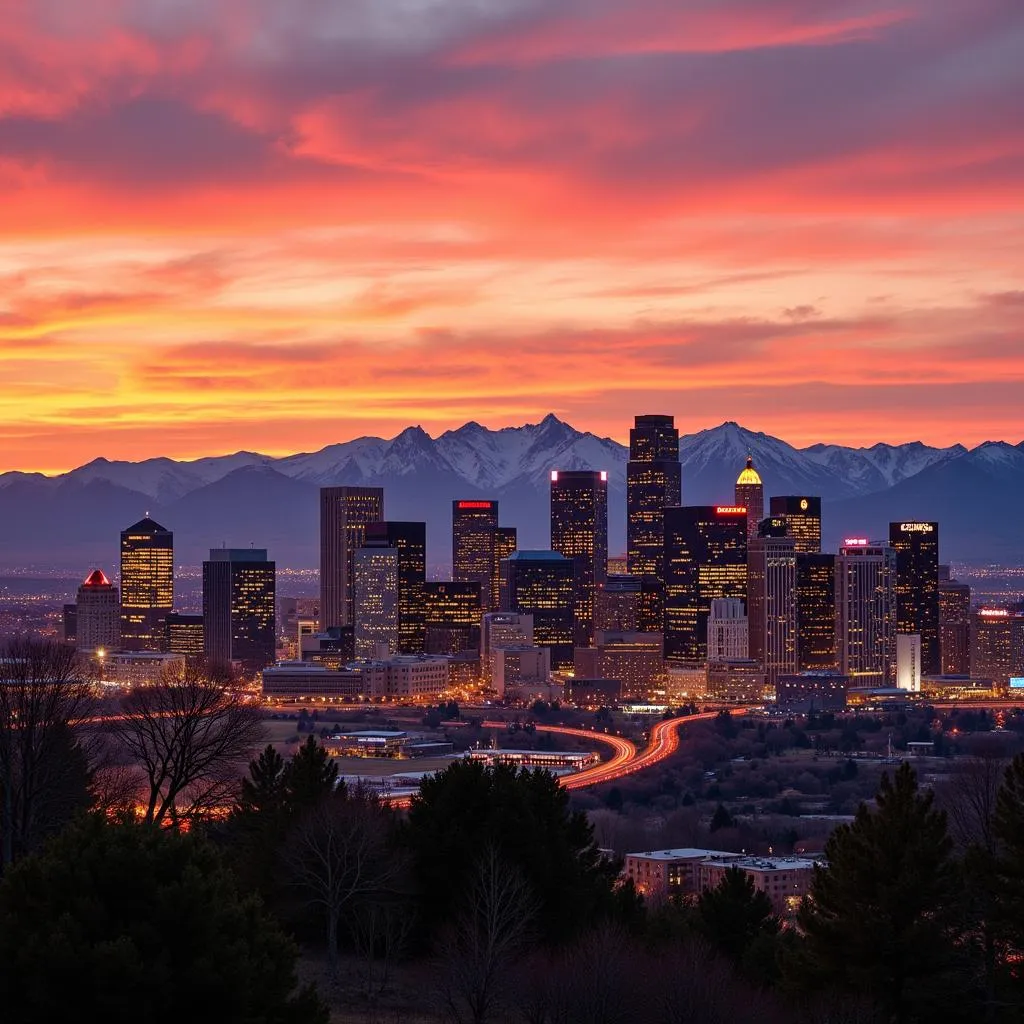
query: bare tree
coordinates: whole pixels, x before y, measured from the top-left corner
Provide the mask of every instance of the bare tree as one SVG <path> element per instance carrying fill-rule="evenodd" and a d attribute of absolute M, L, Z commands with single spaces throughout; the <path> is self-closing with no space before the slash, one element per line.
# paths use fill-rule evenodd
<path fill-rule="evenodd" d="M 439 994 L 444 1011 L 455 1024 L 485 1024 L 504 1006 L 513 969 L 525 949 L 537 907 L 527 882 L 517 869 L 507 864 L 492 846 L 483 851 L 465 898 L 463 910 L 442 939 L 438 952 L 439 967 L 438 976 Z"/>
<path fill-rule="evenodd" d="M 331 970 L 337 969 L 338 935 L 342 912 L 356 904 L 391 898 L 404 864 L 387 849 L 390 823 L 388 812 L 372 794 L 357 788 L 351 795 L 326 797 L 304 813 L 293 829 L 283 853 L 290 883 L 308 906 L 317 907 L 323 912 Z"/>
<path fill-rule="evenodd" d="M 210 681 L 200 668 L 188 667 L 181 675 L 165 677 L 156 685 L 138 687 L 123 699 L 117 731 L 126 754 L 140 767 L 149 788 L 143 818 L 149 823 L 177 822 L 182 818 L 200 814 L 227 802 L 238 778 L 238 763 L 244 761 L 263 736 L 259 710 L 234 689 Z"/>
<path fill-rule="evenodd" d="M 401 898 L 388 900 L 374 899 L 357 905 L 352 916 L 352 935 L 356 951 L 364 965 L 363 978 L 364 992 L 370 1003 L 375 1003 L 387 989 L 395 963 L 402 954 L 412 929 L 414 918 L 409 903 Z"/>
<path fill-rule="evenodd" d="M 77 759 L 79 781 L 87 779 L 90 766 L 90 744 L 82 739 L 82 727 L 93 712 L 95 699 L 87 663 L 69 646 L 33 638 L 18 638 L 6 641 L 0 651 L 0 841 L 2 865 L 9 865 L 66 815 L 69 788 Z"/>

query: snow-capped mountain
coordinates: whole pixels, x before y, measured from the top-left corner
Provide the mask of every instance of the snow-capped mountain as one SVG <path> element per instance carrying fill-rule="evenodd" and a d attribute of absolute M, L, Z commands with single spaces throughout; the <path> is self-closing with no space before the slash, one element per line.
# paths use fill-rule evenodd
<path fill-rule="evenodd" d="M 441 566 L 450 559 L 450 500 L 475 496 L 499 499 L 504 523 L 519 527 L 521 547 L 548 546 L 548 476 L 551 469 L 603 469 L 609 472 L 610 549 L 624 550 L 626 447 L 614 440 L 579 431 L 550 414 L 540 422 L 491 430 L 473 421 L 434 438 L 415 425 L 391 439 L 363 437 L 280 459 L 248 451 L 190 461 L 155 458 L 136 463 L 99 459 L 54 478 L 15 472 L 0 475 L 0 564 L 41 561 L 68 566 L 95 559 L 114 565 L 118 530 L 148 510 L 175 531 L 178 561 L 197 562 L 209 546 L 224 543 L 267 545 L 281 565 L 317 565 L 317 487 L 335 484 L 383 485 L 388 518 L 427 520 L 431 562 Z M 943 449 L 915 443 L 855 449 L 821 443 L 800 450 L 777 438 L 729 422 L 681 438 L 684 504 L 731 502 L 737 474 L 750 454 L 770 494 L 819 494 L 838 516 L 826 514 L 825 535 L 855 522 L 881 532 L 885 515 L 937 515 L 941 503 L 952 520 L 960 521 L 942 495 L 967 507 L 969 500 L 1018 501 L 1024 488 L 1024 446 L 989 441 L 970 451 L 959 445 Z M 985 539 L 960 544 L 965 553 L 944 552 L 947 557 L 984 556 L 987 544 L 1007 550 L 989 531 Z"/>

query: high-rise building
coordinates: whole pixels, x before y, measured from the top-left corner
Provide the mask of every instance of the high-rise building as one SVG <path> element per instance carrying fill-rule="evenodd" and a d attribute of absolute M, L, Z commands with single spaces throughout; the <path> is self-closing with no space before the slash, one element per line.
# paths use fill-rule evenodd
<path fill-rule="evenodd" d="M 747 595 L 747 509 L 742 506 L 682 506 L 665 510 L 664 558 L 665 573 L 664 648 L 666 659 L 677 662 L 706 661 L 708 618 L 712 601 L 719 598 L 735 598 L 745 602 Z"/>
<path fill-rule="evenodd" d="M 921 639 L 919 634 L 896 634 L 896 664 L 895 679 L 897 688 L 912 692 L 920 692 L 922 679 L 921 664 Z"/>
<path fill-rule="evenodd" d="M 971 615 L 971 677 L 991 679 L 995 687 L 1004 689 L 1010 686 L 1010 680 L 1024 677 L 1024 615 L 1004 607 L 982 607 Z"/>
<path fill-rule="evenodd" d="M 896 555 L 894 550 L 886 544 L 868 542 L 866 538 L 848 538 L 840 548 L 835 564 L 836 627 L 840 671 L 848 676 L 852 687 L 892 687 L 895 681 L 896 598 L 895 593 Z"/>
<path fill-rule="evenodd" d="M 735 598 L 724 598 L 711 601 L 708 622 L 707 657 L 709 662 L 747 660 L 749 652 L 749 632 L 747 612 L 743 601 Z"/>
<path fill-rule="evenodd" d="M 353 560 L 354 652 L 357 658 L 376 659 L 394 655 L 399 645 L 399 551 L 382 543 L 362 547 L 355 552 Z"/>
<path fill-rule="evenodd" d="M 204 625 L 202 615 L 171 612 L 165 620 L 165 637 L 164 650 L 169 653 L 184 656 L 190 659 L 203 659 L 205 652 Z"/>
<path fill-rule="evenodd" d="M 817 553 L 821 551 L 821 498 L 813 496 L 772 496 L 770 500 L 770 517 L 783 519 L 786 524 L 786 535 L 793 537 L 798 553 Z"/>
<path fill-rule="evenodd" d="M 606 471 L 564 471 L 552 470 L 550 476 L 551 549 L 575 561 L 577 592 L 575 616 L 576 646 L 589 646 L 593 637 L 594 604 L 597 587 L 604 583 L 607 573 L 608 547 L 608 527 L 607 506 L 608 476 Z"/>
<path fill-rule="evenodd" d="M 940 652 L 942 673 L 946 675 L 970 675 L 970 660 L 971 586 L 949 578 L 947 566 L 944 580 L 940 577 L 939 587 L 940 627 Z"/>
<path fill-rule="evenodd" d="M 216 663 L 240 662 L 246 671 L 257 671 L 275 661 L 276 640 L 275 633 L 276 563 L 267 559 L 267 549 L 223 549 L 211 549 L 209 559 L 203 563 L 203 610 L 204 652 L 208 661 Z"/>
<path fill-rule="evenodd" d="M 627 467 L 627 563 L 629 575 L 652 576 L 663 582 L 663 563 L 664 509 L 681 505 L 681 465 L 679 457 L 679 435 L 672 416 L 658 415 L 636 416 L 634 428 L 630 432 L 630 455 Z"/>
<path fill-rule="evenodd" d="M 835 555 L 818 552 L 797 553 L 796 560 L 797 655 L 798 672 L 826 672 L 836 670 L 837 660 L 835 577 Z"/>
<path fill-rule="evenodd" d="M 758 534 L 759 526 L 764 517 L 764 490 L 761 478 L 754 467 L 752 456 L 748 456 L 745 468 L 741 471 L 735 486 L 735 505 L 747 507 L 748 540 L 755 538 Z"/>
<path fill-rule="evenodd" d="M 481 584 L 477 581 L 429 581 L 425 583 L 426 654 L 454 654 L 470 650 L 479 650 L 481 622 Z M 484 585 L 489 592 L 491 576 L 487 572 Z"/>
<path fill-rule="evenodd" d="M 489 680 L 491 673 L 491 655 L 495 649 L 505 646 L 534 646 L 533 616 L 504 611 L 486 613 L 482 618 L 481 645 L 481 665 L 485 680 Z"/>
<path fill-rule="evenodd" d="M 517 532 L 516 527 L 503 527 L 499 526 L 496 531 L 495 540 L 495 558 L 493 572 L 493 593 L 497 598 L 496 610 L 505 610 L 507 606 L 506 596 L 502 589 L 502 562 L 513 554 L 518 547 Z"/>
<path fill-rule="evenodd" d="M 554 671 L 571 670 L 574 664 L 574 618 L 577 592 L 575 560 L 555 551 L 529 551 L 519 550 L 503 562 L 503 580 L 507 589 L 510 611 L 533 617 L 533 643 L 551 648 L 551 666 Z"/>
<path fill-rule="evenodd" d="M 76 645 L 80 650 L 94 652 L 98 650 L 113 651 L 119 648 L 121 640 L 121 611 L 117 589 L 100 569 L 95 569 L 77 589 L 76 616 Z"/>
<path fill-rule="evenodd" d="M 748 556 L 748 618 L 750 626 L 750 658 L 762 666 L 768 688 L 774 688 L 779 678 L 797 673 L 797 605 L 795 540 L 784 535 L 778 536 L 759 536 L 750 541 Z"/>
<path fill-rule="evenodd" d="M 574 675 L 579 678 L 613 680 L 619 682 L 618 695 L 625 700 L 651 700 L 657 691 L 664 692 L 666 675 L 662 655 L 662 639 L 660 634 L 630 631 L 612 631 L 596 630 L 594 646 L 585 648 L 576 648 Z"/>
<path fill-rule="evenodd" d="M 426 571 L 426 524 L 421 522 L 387 521 L 366 524 L 364 546 L 395 549 L 398 553 L 398 650 L 392 653 L 400 655 L 424 654 L 426 637 L 426 616 L 425 593 Z"/>
<path fill-rule="evenodd" d="M 603 585 L 598 588 L 595 605 L 595 630 L 660 633 L 663 626 L 663 588 L 655 577 L 638 577 L 627 574 L 609 574 Z"/>
<path fill-rule="evenodd" d="M 890 523 L 890 545 L 897 551 L 896 586 L 898 633 L 919 633 L 921 637 L 923 674 L 927 676 L 940 674 L 941 660 L 939 641 L 939 528 L 936 522 L 903 521 Z"/>
<path fill-rule="evenodd" d="M 453 500 L 452 507 L 453 570 L 452 581 L 477 583 L 479 590 L 481 607 L 484 612 L 496 610 L 499 596 L 495 588 L 497 559 L 496 554 L 498 523 L 498 502 L 491 500 Z"/>
<path fill-rule="evenodd" d="M 384 520 L 384 489 L 377 487 L 326 487 L 320 489 L 320 626 L 325 629 L 331 626 L 352 624 L 354 615 L 353 570 L 354 554 L 363 544 L 366 524 Z"/>
<path fill-rule="evenodd" d="M 163 643 L 165 617 L 174 607 L 173 533 L 147 516 L 121 533 L 121 644 L 124 649 L 160 651 Z"/>

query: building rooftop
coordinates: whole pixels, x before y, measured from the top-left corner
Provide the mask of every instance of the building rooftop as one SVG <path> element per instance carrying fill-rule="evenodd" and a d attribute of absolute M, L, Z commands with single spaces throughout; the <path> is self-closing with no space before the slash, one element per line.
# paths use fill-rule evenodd
<path fill-rule="evenodd" d="M 144 518 L 126 529 L 124 533 L 136 534 L 139 533 L 145 534 L 166 533 L 170 531 L 147 515 Z"/>
<path fill-rule="evenodd" d="M 759 475 L 753 466 L 752 456 L 748 456 L 744 470 L 741 472 L 737 480 L 737 485 L 762 485 L 762 481 Z"/>
<path fill-rule="evenodd" d="M 94 569 L 83 582 L 83 586 L 88 587 L 111 587 L 111 582 L 100 569 Z"/>
<path fill-rule="evenodd" d="M 518 550 L 509 556 L 509 560 L 516 561 L 567 561 L 566 557 L 559 552 L 551 550 Z"/>
<path fill-rule="evenodd" d="M 663 861 L 704 859 L 717 858 L 741 859 L 743 855 L 739 854 L 696 848 L 682 848 L 628 853 L 627 856 Z"/>
<path fill-rule="evenodd" d="M 818 863 L 815 859 L 803 857 L 774 857 L 740 856 L 733 854 L 716 854 L 705 858 L 705 862 L 712 863 L 723 863 L 743 869 L 765 871 L 808 870 Z"/>

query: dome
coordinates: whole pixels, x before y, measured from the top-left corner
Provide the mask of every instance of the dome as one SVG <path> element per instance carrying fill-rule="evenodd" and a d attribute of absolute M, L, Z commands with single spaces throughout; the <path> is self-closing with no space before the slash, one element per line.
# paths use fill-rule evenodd
<path fill-rule="evenodd" d="M 762 481 L 759 475 L 753 466 L 753 461 L 751 456 L 747 457 L 746 466 L 739 476 L 737 481 L 737 485 L 753 485 L 762 486 Z"/>
<path fill-rule="evenodd" d="M 87 577 L 83 584 L 85 587 L 107 587 L 111 586 L 110 581 L 100 569 L 96 569 Z"/>

